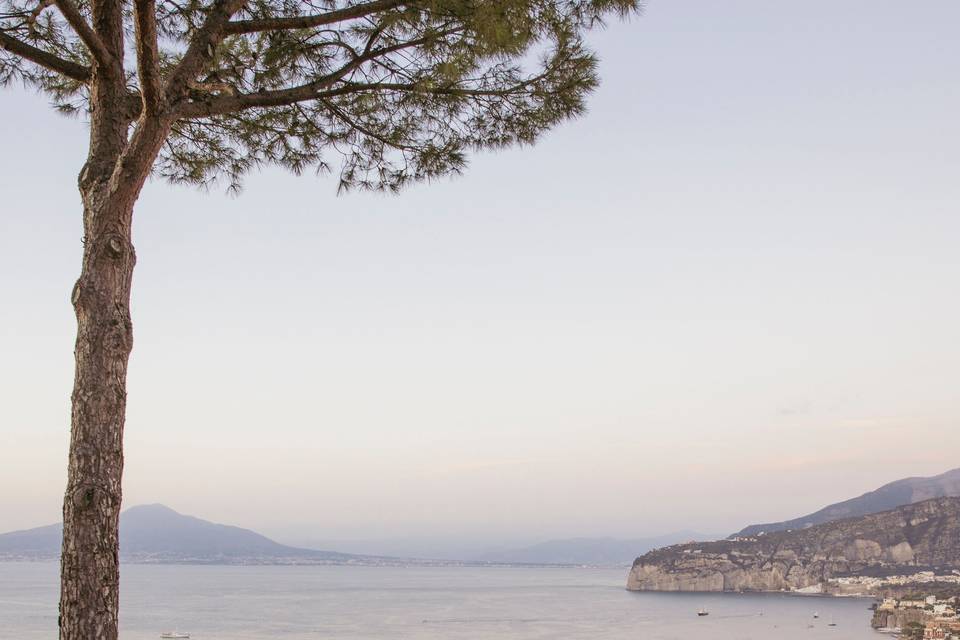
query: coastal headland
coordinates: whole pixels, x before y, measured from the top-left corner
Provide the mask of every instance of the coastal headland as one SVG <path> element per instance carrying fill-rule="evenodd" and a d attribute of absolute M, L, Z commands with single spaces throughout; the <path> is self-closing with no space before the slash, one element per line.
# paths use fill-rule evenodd
<path fill-rule="evenodd" d="M 638 591 L 699 591 L 704 592 L 781 591 L 815 594 L 878 596 L 888 588 L 909 583 L 916 576 L 927 576 L 948 584 L 960 581 L 960 498 L 951 497 L 929 500 L 870 515 L 840 520 L 802 529 L 736 537 L 724 540 L 679 544 L 655 550 L 638 557 L 629 571 L 626 589 Z"/>

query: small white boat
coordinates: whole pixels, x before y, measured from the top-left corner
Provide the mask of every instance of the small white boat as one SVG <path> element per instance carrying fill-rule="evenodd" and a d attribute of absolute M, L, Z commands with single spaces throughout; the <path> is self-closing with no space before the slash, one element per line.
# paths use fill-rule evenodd
<path fill-rule="evenodd" d="M 708 611 L 704 609 L 700 609 L 697 613 L 697 615 L 701 617 L 710 615 Z"/>
<path fill-rule="evenodd" d="M 173 631 L 171 632 L 164 632 L 160 634 L 160 638 L 170 640 L 176 639 L 181 640 L 188 639 L 191 637 L 189 633 L 185 633 Z"/>

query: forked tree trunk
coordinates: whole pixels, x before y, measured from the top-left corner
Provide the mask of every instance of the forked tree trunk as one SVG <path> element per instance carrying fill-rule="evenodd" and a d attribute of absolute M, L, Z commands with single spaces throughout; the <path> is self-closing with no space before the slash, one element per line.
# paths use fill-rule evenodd
<path fill-rule="evenodd" d="M 84 249 L 81 275 L 71 295 L 77 321 L 75 382 L 72 397 L 71 434 L 67 487 L 63 507 L 63 542 L 61 562 L 60 638 L 66 640 L 113 640 L 117 639 L 119 567 L 118 522 L 121 503 L 121 482 L 124 459 L 122 441 L 125 418 L 127 365 L 132 346 L 132 327 L 129 306 L 135 255 L 131 240 L 132 203 L 119 205 L 92 192 L 84 193 Z"/>

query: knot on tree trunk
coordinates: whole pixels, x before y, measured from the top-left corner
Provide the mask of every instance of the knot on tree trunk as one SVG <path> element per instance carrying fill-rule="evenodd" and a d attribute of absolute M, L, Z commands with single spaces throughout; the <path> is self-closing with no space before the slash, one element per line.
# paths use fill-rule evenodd
<path fill-rule="evenodd" d="M 127 256 L 135 259 L 135 253 L 131 242 L 123 235 L 119 233 L 107 233 L 93 241 L 96 247 L 99 252 L 108 257 L 115 260 L 120 260 Z"/>
<path fill-rule="evenodd" d="M 85 513 L 90 513 L 93 509 L 118 510 L 121 503 L 121 498 L 117 490 L 111 488 L 111 483 L 105 482 L 84 482 L 68 488 L 67 494 L 70 502 L 76 510 L 76 514 Z"/>
<path fill-rule="evenodd" d="M 124 245 L 121 239 L 115 236 L 108 239 L 107 244 L 110 254 L 117 258 L 122 257 L 123 253 Z"/>

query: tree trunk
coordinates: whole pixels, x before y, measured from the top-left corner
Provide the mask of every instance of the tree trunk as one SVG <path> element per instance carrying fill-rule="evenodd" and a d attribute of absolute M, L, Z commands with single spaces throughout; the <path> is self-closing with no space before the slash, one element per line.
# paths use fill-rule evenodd
<path fill-rule="evenodd" d="M 114 640 L 118 637 L 119 546 L 118 531 L 123 463 L 122 441 L 125 418 L 127 365 L 132 346 L 132 328 L 129 305 L 135 255 L 131 240 L 132 205 L 97 195 L 98 188 L 81 189 L 84 202 L 84 249 L 81 275 L 73 290 L 72 300 L 77 320 L 75 380 L 72 398 L 71 433 L 67 486 L 63 508 L 63 542 L 61 564 L 60 636 L 62 640 Z"/>
<path fill-rule="evenodd" d="M 116 110 L 120 99 L 115 94 L 92 105 L 91 152 L 78 180 L 84 207 L 84 247 L 81 275 L 73 289 L 72 301 L 77 319 L 77 337 L 75 345 L 75 379 L 72 397 L 71 432 L 67 485 L 63 508 L 63 539 L 61 561 L 60 640 L 116 640 L 118 636 L 119 588 L 119 514 L 121 506 L 127 365 L 132 348 L 132 325 L 129 308 L 132 276 L 136 258 L 130 237 L 134 205 L 171 126 L 171 117 L 159 113 L 141 116 L 129 138 L 125 134 L 129 120 Z"/>
<path fill-rule="evenodd" d="M 132 276 L 136 258 L 130 237 L 134 205 L 174 121 L 164 104 L 144 104 L 138 119 L 131 111 L 124 62 L 124 4 L 106 0 L 92 0 L 89 5 L 93 29 L 103 42 L 107 58 L 94 61 L 90 85 L 90 146 L 86 164 L 80 173 L 79 185 L 83 203 L 83 256 L 81 274 L 71 294 L 77 323 L 67 489 L 64 496 L 59 629 L 61 640 L 116 640 L 118 636 L 119 593 L 119 515 L 121 506 L 127 365 L 132 348 L 132 325 L 129 308 Z"/>

